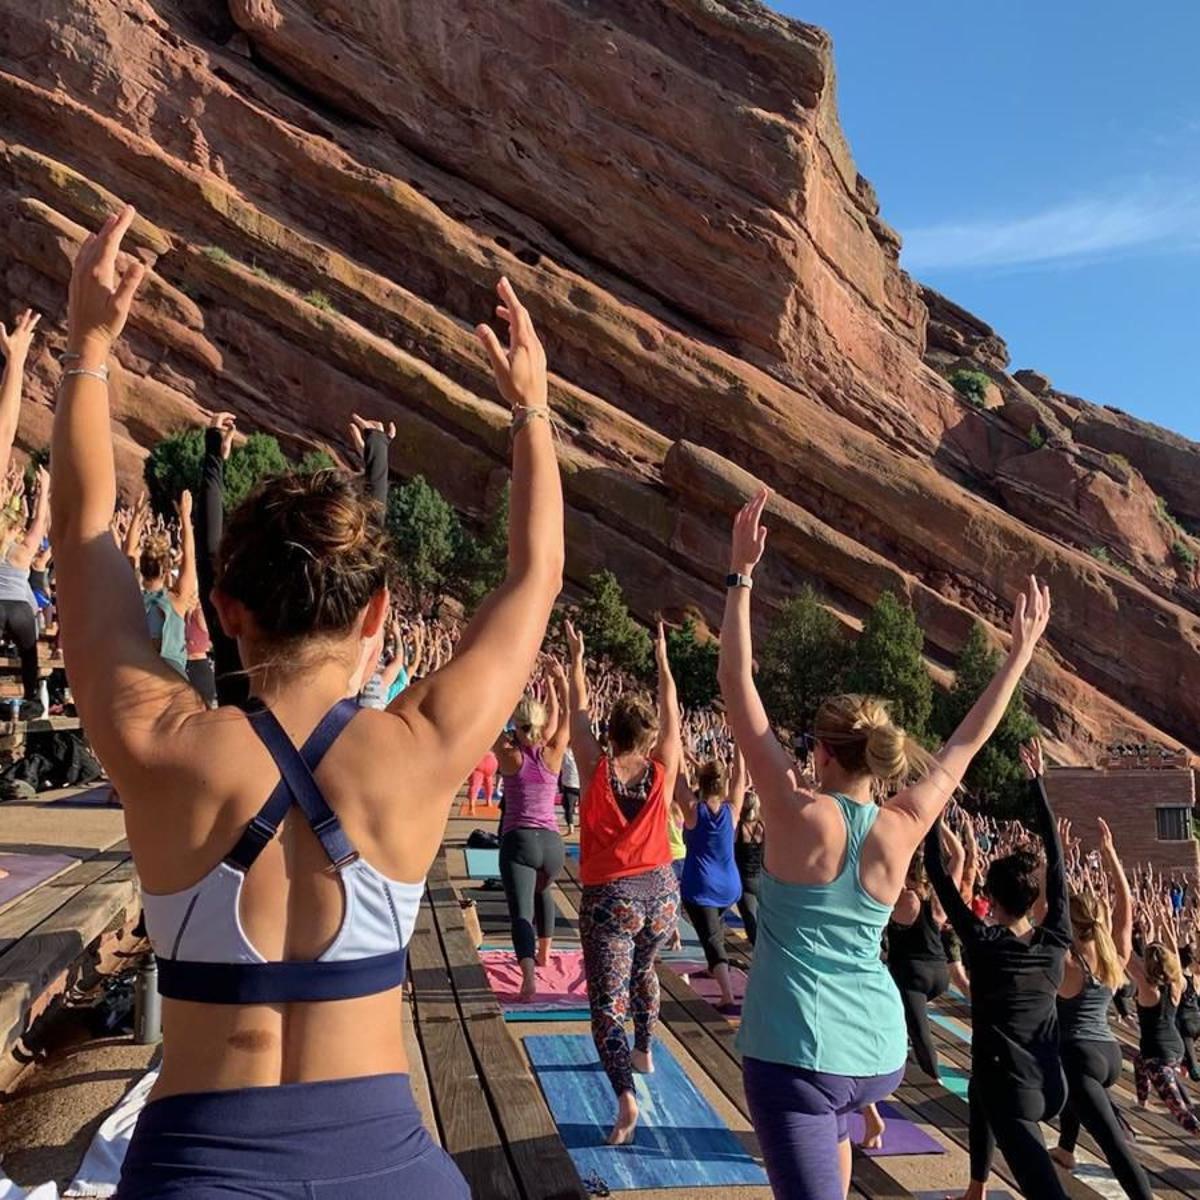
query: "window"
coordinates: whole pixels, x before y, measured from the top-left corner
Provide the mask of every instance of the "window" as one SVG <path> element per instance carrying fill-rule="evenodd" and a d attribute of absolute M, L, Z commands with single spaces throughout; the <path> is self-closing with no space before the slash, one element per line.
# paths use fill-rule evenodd
<path fill-rule="evenodd" d="M 1156 812 L 1156 836 L 1158 841 L 1185 841 L 1192 837 L 1190 807 L 1157 807 Z"/>

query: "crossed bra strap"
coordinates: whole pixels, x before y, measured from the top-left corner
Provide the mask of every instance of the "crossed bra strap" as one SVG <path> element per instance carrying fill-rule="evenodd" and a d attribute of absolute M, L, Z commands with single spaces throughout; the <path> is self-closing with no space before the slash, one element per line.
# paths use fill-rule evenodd
<path fill-rule="evenodd" d="M 272 712 L 259 699 L 252 699 L 242 706 L 253 729 L 268 751 L 280 772 L 280 781 L 262 808 L 251 820 L 224 861 L 244 873 L 252 866 L 264 848 L 275 836 L 282 821 L 293 804 L 299 807 L 332 864 L 340 868 L 358 857 L 337 817 L 329 807 L 313 775 L 329 749 L 359 709 L 353 700 L 343 700 L 328 712 L 301 748 L 297 748 Z"/>

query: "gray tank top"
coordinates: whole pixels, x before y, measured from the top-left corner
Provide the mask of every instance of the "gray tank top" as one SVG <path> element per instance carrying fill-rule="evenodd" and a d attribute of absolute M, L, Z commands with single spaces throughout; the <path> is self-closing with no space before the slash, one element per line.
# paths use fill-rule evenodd
<path fill-rule="evenodd" d="M 1084 961 L 1077 959 L 1084 973 L 1084 982 L 1081 990 L 1076 996 L 1065 999 L 1061 997 L 1057 1000 L 1061 1041 L 1068 1042 L 1115 1041 L 1108 1019 L 1108 1012 L 1113 996 L 1113 990 L 1096 979 Z"/>
<path fill-rule="evenodd" d="M 23 601 L 27 603 L 36 615 L 37 605 L 30 583 L 29 569 L 16 567 L 5 561 L 0 561 L 0 600 Z"/>

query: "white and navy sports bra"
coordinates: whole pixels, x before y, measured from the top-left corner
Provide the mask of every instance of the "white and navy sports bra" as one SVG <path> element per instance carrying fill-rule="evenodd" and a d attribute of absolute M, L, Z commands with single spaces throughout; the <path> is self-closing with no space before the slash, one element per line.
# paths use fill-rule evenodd
<path fill-rule="evenodd" d="M 142 893 L 146 926 L 157 957 L 160 994 L 171 998 L 217 1004 L 263 1004 L 347 999 L 379 993 L 400 986 L 405 976 L 407 944 L 412 935 L 424 885 L 390 880 L 359 857 L 312 776 L 330 747 L 359 710 L 354 701 L 341 701 L 322 720 L 303 747 L 298 750 L 273 714 L 257 699 L 243 706 L 252 726 L 280 770 L 280 782 L 225 859 L 194 886 L 171 895 Z M 267 961 L 248 940 L 240 920 L 239 903 L 246 873 L 275 834 L 291 806 L 297 804 L 341 879 L 345 907 L 342 923 L 332 943 L 315 961 Z"/>

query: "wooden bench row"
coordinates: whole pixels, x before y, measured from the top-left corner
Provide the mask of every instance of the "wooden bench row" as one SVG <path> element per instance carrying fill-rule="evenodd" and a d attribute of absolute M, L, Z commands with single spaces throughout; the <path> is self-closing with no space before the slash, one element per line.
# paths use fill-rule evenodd
<path fill-rule="evenodd" d="M 135 872 L 125 841 L 82 862 L 35 889 L 0 912 L 0 1063 L 0 1087 L 12 1073 L 13 1051 L 31 1023 L 51 999 L 68 987 L 103 937 L 135 922 L 140 910 Z"/>
<path fill-rule="evenodd" d="M 409 948 L 409 973 L 413 991 L 416 1022 L 437 1126 L 443 1145 L 465 1175 L 473 1194 L 501 1200 L 580 1200 L 587 1195 L 522 1050 L 510 1034 L 463 920 L 458 893 L 451 884 L 443 850 L 429 873 L 427 892 Z"/>

